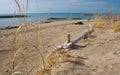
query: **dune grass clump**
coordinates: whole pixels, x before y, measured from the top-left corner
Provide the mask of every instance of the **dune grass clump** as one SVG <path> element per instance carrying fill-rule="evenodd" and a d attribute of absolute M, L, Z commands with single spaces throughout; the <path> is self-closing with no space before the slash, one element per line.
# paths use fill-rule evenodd
<path fill-rule="evenodd" d="M 118 14 L 117 17 L 112 17 L 111 20 L 111 28 L 116 34 L 116 32 L 120 32 L 120 18 Z"/>
<path fill-rule="evenodd" d="M 116 34 L 116 32 L 120 32 L 120 24 L 113 24 L 112 26 L 111 24 L 111 28 Z"/>
<path fill-rule="evenodd" d="M 96 15 L 95 18 L 94 23 L 95 21 L 96 26 L 94 27 L 99 28 L 106 28 L 110 29 L 110 28 L 115 32 L 120 32 L 120 26 L 119 22 L 120 24 L 120 20 L 119 16 L 115 17 L 111 12 L 110 14 L 103 16 L 105 15 Z"/>
<path fill-rule="evenodd" d="M 99 28 L 103 28 L 104 26 L 103 27 L 104 23 L 104 20 L 100 14 L 96 14 L 98 15 L 95 15 L 95 21 L 94 19 L 96 26 L 94 27 Z"/>
<path fill-rule="evenodd" d="M 70 62 L 77 64 L 81 63 L 80 58 L 81 57 L 76 56 L 72 56 L 66 52 L 56 51 L 55 51 L 51 53 L 46 60 L 45 67 L 44 69 L 41 69 L 37 71 L 37 75 L 51 75 L 51 71 L 54 67 L 55 69 L 57 65 L 61 63 Z"/>

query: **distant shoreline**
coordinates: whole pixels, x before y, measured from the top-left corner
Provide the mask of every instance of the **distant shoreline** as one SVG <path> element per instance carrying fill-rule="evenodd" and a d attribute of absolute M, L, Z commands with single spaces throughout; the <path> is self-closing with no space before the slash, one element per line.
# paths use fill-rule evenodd
<path fill-rule="evenodd" d="M 70 20 L 68 19 L 75 20 L 81 20 L 83 18 L 59 18 L 49 17 L 51 18 L 47 18 L 47 20 Z"/>
<path fill-rule="evenodd" d="M 0 15 L 0 18 L 17 18 L 28 17 L 27 15 Z"/>
<path fill-rule="evenodd" d="M 70 18 L 72 19 L 66 18 L 48 18 L 48 20 L 35 22 L 27 23 L 27 25 L 31 24 L 29 25 L 38 24 L 44 24 L 53 22 L 57 21 L 55 22 L 67 21 L 71 20 L 75 20 L 78 21 L 76 20 L 84 21 L 88 21 L 88 19 L 84 20 L 83 20 L 79 18 Z M 1 25 L 0 30 L 4 30 L 11 29 L 19 28 L 20 25 L 16 25 L 12 26 L 2 26 Z M 91 20 L 92 20 L 92 19 L 91 18 Z"/>
<path fill-rule="evenodd" d="M 56 20 L 54 21 L 59 20 L 79 20 L 77 19 L 82 20 L 87 20 L 94 19 L 94 16 L 83 16 L 84 13 L 72 13 L 72 15 L 69 13 L 50 13 L 48 16 L 48 13 L 32 13 L 34 14 L 30 13 L 26 13 L 28 14 L 24 14 L 21 16 L 21 14 L 15 14 L 17 15 L 11 14 L 0 14 L 0 26 L 3 27 L 7 26 L 11 26 L 15 25 L 13 26 L 17 25 L 16 26 L 20 24 L 20 23 L 24 23 L 24 18 L 23 20 L 24 16 L 25 15 L 26 15 L 26 22 L 28 23 L 39 22 L 43 22 L 47 20 L 53 20 L 51 21 Z"/>

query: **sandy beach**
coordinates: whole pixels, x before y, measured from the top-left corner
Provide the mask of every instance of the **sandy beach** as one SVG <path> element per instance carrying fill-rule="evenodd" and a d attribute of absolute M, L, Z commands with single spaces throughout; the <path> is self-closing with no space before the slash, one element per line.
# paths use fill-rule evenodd
<path fill-rule="evenodd" d="M 73 39 L 78 36 L 87 29 L 89 29 L 88 23 L 89 24 L 94 24 L 94 21 L 90 20 L 89 21 L 85 20 L 61 20 L 59 21 L 51 21 L 47 23 L 39 23 L 32 25 L 25 25 L 18 29 L 16 28 L 1 30 L 0 31 L 0 75 L 10 75 L 12 72 L 12 63 L 13 57 L 15 52 L 18 51 L 15 58 L 14 63 L 14 71 L 19 72 L 21 72 L 21 74 L 14 74 L 17 75 L 37 75 L 35 74 L 41 75 L 38 73 L 43 67 L 43 62 L 40 54 L 39 51 L 41 52 L 44 58 L 45 62 L 48 60 L 49 55 L 53 52 L 54 48 L 55 47 L 62 44 L 63 43 L 67 40 L 67 35 L 69 34 L 71 35 L 71 39 Z M 49 74 L 48 71 L 44 72 L 44 75 L 93 75 L 120 75 L 120 32 L 115 33 L 109 26 L 110 25 L 107 25 L 103 28 L 94 28 L 94 32 L 89 36 L 89 40 L 81 40 L 76 44 L 80 46 L 80 47 L 75 49 L 71 49 L 65 52 L 68 54 L 73 57 L 79 56 L 81 61 L 80 63 L 76 63 L 68 61 L 61 62 L 61 60 L 64 60 L 64 58 L 58 57 L 55 61 L 53 65 L 49 70 Z M 77 22 L 83 22 L 83 25 L 76 25 Z"/>

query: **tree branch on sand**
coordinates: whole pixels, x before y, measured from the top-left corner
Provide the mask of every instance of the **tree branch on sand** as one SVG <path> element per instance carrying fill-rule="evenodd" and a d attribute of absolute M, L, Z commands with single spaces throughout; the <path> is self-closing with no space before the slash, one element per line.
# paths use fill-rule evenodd
<path fill-rule="evenodd" d="M 70 34 L 68 34 L 68 40 L 64 43 L 63 44 L 56 47 L 55 46 L 55 50 L 59 50 L 63 49 L 66 50 L 74 48 L 79 41 L 83 39 L 87 39 L 88 38 L 88 34 L 89 35 L 94 31 L 93 27 L 94 29 L 95 23 L 94 25 L 88 24 L 89 25 L 89 29 L 86 30 L 80 35 L 71 41 L 70 38 Z"/>

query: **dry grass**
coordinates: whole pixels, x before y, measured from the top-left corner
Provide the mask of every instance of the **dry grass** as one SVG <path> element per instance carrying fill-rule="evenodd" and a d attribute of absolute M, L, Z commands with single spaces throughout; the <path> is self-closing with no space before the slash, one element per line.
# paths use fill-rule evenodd
<path fill-rule="evenodd" d="M 26 70 L 27 71 L 28 71 L 28 69 L 26 61 L 26 54 L 25 56 L 27 48 L 25 47 L 23 48 L 19 48 L 15 53 L 12 61 L 11 68 L 12 66 L 12 71 L 11 75 L 24 73 L 23 72 L 17 71 L 17 67 L 18 69 L 21 65 L 21 64 L 25 63 L 26 67 L 25 66 Z M 23 59 L 23 60 L 18 63 L 16 63 L 18 60 L 16 58 L 21 55 Z M 28 72 L 26 72 L 26 73 L 27 73 Z"/>
<path fill-rule="evenodd" d="M 40 49 L 43 49 L 44 45 L 45 45 L 43 39 L 40 39 L 44 37 L 43 36 L 41 32 L 39 24 L 38 26 L 33 26 L 35 25 L 32 26 L 25 24 L 27 25 L 22 25 L 17 29 L 14 39 L 13 38 L 13 43 L 18 45 L 19 47 L 17 51 L 15 52 L 13 56 L 14 56 L 12 64 L 13 68 L 12 66 L 12 73 L 13 75 L 16 71 L 15 68 L 17 65 L 15 67 L 15 64 L 18 64 L 19 59 L 15 59 L 17 58 L 15 57 L 19 58 L 21 55 L 20 51 L 21 52 L 22 50 L 23 53 L 22 54 L 24 57 L 21 58 L 24 60 L 26 60 L 25 56 L 26 58 L 29 54 L 27 53 L 29 50 L 29 48 L 33 48 L 35 50 L 37 50 L 35 51 L 39 54 L 39 58 L 40 58 L 42 59 L 37 59 L 40 63 L 42 61 L 43 66 L 41 66 L 41 68 L 44 67 L 45 63 L 45 59 L 43 55 L 43 52 L 41 52 L 42 50 Z M 29 72 L 28 68 L 27 70 L 28 64 L 27 66 L 28 62 L 23 61 L 22 63 L 26 64 L 25 65 L 26 71 L 27 72 L 23 74 L 25 74 Z M 31 34 L 33 33 L 28 31 L 32 28 L 29 27 L 32 27 L 34 29 L 35 33 L 33 34 Z M 23 48 L 25 48 L 27 52 L 25 53 L 25 52 Z M 19 67 L 23 64 L 21 64 L 17 67 Z M 16 63 L 15 61 L 16 60 Z"/>
<path fill-rule="evenodd" d="M 54 67 L 55 69 L 57 65 L 61 63 L 70 62 L 77 64 L 81 63 L 80 62 L 80 57 L 75 56 L 77 57 L 73 56 L 72 56 L 66 52 L 56 51 L 55 51 L 51 53 L 48 57 L 46 61 L 45 68 L 43 69 L 41 69 L 37 71 L 37 75 L 51 75 L 51 72 L 50 72 Z"/>
<path fill-rule="evenodd" d="M 104 23 L 104 20 L 101 15 L 96 15 L 95 18 L 95 22 L 96 26 L 94 27 L 99 28 L 103 28 L 104 26 L 103 27 Z"/>
<path fill-rule="evenodd" d="M 35 26 L 37 27 L 32 26 L 36 29 L 36 34 L 34 35 L 28 34 L 29 26 L 30 25 L 26 24 L 26 15 L 24 18 L 24 24 L 21 25 L 21 23 L 18 29 L 16 31 L 15 36 L 13 40 L 13 44 L 18 44 L 19 46 L 19 47 L 15 53 L 13 55 L 12 66 L 11 70 L 12 68 L 12 73 L 11 73 L 12 75 L 21 73 L 23 74 L 27 74 L 28 75 L 31 71 L 28 70 L 28 66 L 26 61 L 24 60 L 26 60 L 26 56 L 29 55 L 24 51 L 28 51 L 28 48 L 26 48 L 31 46 L 36 49 L 36 52 L 37 50 L 43 63 L 43 65 L 45 64 L 45 60 L 44 59 L 43 54 L 40 49 L 40 45 L 39 47 L 40 44 L 42 48 L 43 45 L 38 42 L 44 43 L 40 41 L 42 41 L 43 40 L 39 38 L 43 36 L 40 34 L 40 26 Z M 25 4 L 23 5 L 22 2 L 21 4 L 19 0 L 15 0 L 16 3 L 19 9 L 20 14 L 24 14 L 23 13 L 25 14 L 28 9 L 28 0 L 26 0 Z M 17 71 L 16 68 L 19 68 L 24 62 L 26 70 L 26 71 L 25 73 L 23 72 Z M 20 56 L 24 56 L 21 58 L 25 61 L 20 61 L 20 65 L 17 61 L 19 61 L 19 59 L 15 59 L 20 57 Z M 30 37 L 33 36 L 34 36 L 34 39 Z M 17 64 L 19 65 L 14 65 Z M 16 50 L 15 48 L 14 50 Z M 22 55 L 21 53 L 22 51 Z M 27 7 L 24 7 L 25 6 Z M 22 8 L 23 7 L 23 10 Z"/>
<path fill-rule="evenodd" d="M 15 66 L 16 62 L 15 61 L 17 56 L 21 50 L 21 48 L 19 48 L 13 55 L 12 64 L 11 62 L 12 66 L 12 69 L 11 67 L 12 71 L 11 75 L 13 75 L 17 73 L 17 74 L 20 73 L 22 72 L 19 72 L 15 71 L 16 67 L 20 66 L 21 65 Z M 20 26 L 19 27 L 16 32 L 15 36 L 13 40 L 13 44 L 16 44 L 16 41 L 18 34 L 17 34 L 22 27 L 22 25 Z M 20 0 L 15 0 L 16 3 L 19 9 L 19 12 L 22 13 L 22 10 L 21 5 L 19 1 Z M 14 13 L 14 15 L 15 15 L 15 14 Z M 14 48 L 14 50 L 15 50 L 15 49 Z"/>
<path fill-rule="evenodd" d="M 112 18 L 111 21 L 111 28 L 116 34 L 116 32 L 120 32 L 120 27 L 119 20 L 120 22 L 119 16 L 119 14 L 116 18 Z"/>
<path fill-rule="evenodd" d="M 120 25 L 115 24 L 117 25 L 115 25 L 114 23 L 112 26 L 111 24 L 111 29 L 115 32 L 120 32 Z"/>
<path fill-rule="evenodd" d="M 110 29 L 110 28 L 115 32 L 120 32 L 120 27 L 119 23 L 115 23 L 120 21 L 119 18 L 119 16 L 115 17 L 114 18 L 113 14 L 109 14 L 111 15 L 105 16 L 105 17 L 101 15 L 97 15 L 95 16 L 95 20 L 94 20 L 96 24 L 96 26 L 94 27 L 99 28 L 103 28 L 101 29 L 105 28 Z"/>

